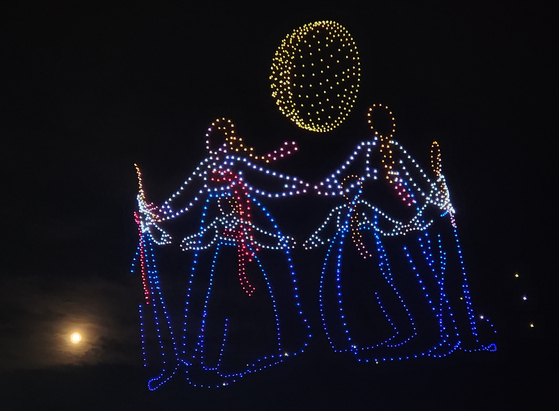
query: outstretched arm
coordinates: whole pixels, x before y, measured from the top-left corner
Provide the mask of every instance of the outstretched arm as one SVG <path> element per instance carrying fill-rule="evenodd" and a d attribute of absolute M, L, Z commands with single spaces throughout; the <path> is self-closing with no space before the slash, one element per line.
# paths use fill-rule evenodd
<path fill-rule="evenodd" d="M 265 168 L 253 162 L 249 159 L 241 157 L 227 156 L 228 160 L 234 162 L 239 169 L 239 178 L 246 190 L 261 197 L 270 198 L 280 198 L 293 196 L 303 194 L 308 191 L 310 184 L 297 177 L 283 174 Z"/>
<path fill-rule="evenodd" d="M 164 221 L 173 219 L 188 211 L 207 193 L 209 189 L 207 185 L 208 178 L 207 174 L 211 171 L 212 163 L 216 160 L 210 156 L 200 162 L 200 163 L 190 176 L 186 179 L 178 190 L 161 205 L 160 210 L 160 220 Z"/>
<path fill-rule="evenodd" d="M 269 232 L 265 230 L 250 223 L 249 226 L 253 229 L 252 234 L 257 234 L 257 238 L 254 238 L 253 241 L 256 246 L 263 249 L 290 249 L 294 248 L 296 243 L 294 238 L 288 235 L 277 234 Z"/>
<path fill-rule="evenodd" d="M 409 221 L 400 221 L 389 216 L 366 201 L 362 200 L 359 202 L 367 207 L 366 211 L 362 212 L 360 216 L 359 227 L 365 229 L 370 229 L 374 230 L 383 236 L 396 236 L 403 235 L 412 231 L 420 231 L 424 230 L 432 224 L 432 220 L 426 222 L 423 218 L 423 212 L 426 206 L 419 209 Z"/>
<path fill-rule="evenodd" d="M 218 241 L 219 237 L 219 232 L 218 225 L 222 225 L 220 219 L 215 219 L 208 227 L 202 228 L 199 232 L 186 237 L 181 241 L 181 249 L 184 251 L 199 251 L 207 249 L 214 245 Z"/>
<path fill-rule="evenodd" d="M 338 206 L 331 210 L 331 211 L 323 223 L 319 227 L 303 244 L 303 248 L 308 249 L 312 249 L 324 245 L 328 243 L 332 240 L 334 235 L 327 234 L 328 231 L 332 231 L 334 234 L 340 228 L 341 222 L 340 220 L 343 213 L 343 209 L 346 207 L 343 203 L 342 205 Z"/>
<path fill-rule="evenodd" d="M 342 165 L 330 175 L 315 185 L 314 189 L 319 195 L 330 196 L 339 196 L 344 195 L 341 188 L 343 179 L 349 174 L 353 173 L 357 173 L 364 181 L 370 179 L 377 179 L 378 170 L 371 165 L 371 157 L 374 151 L 378 150 L 377 145 L 377 138 L 369 141 L 364 141 L 357 145 L 355 149 Z"/>

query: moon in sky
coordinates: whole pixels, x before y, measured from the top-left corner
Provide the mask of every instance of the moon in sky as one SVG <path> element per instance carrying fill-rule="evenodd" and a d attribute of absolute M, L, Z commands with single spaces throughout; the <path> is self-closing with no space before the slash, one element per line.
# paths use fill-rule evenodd
<path fill-rule="evenodd" d="M 82 339 L 82 337 L 80 333 L 76 332 L 72 334 L 71 334 L 70 338 L 71 342 L 75 344 L 79 343 Z"/>
<path fill-rule="evenodd" d="M 360 82 L 360 61 L 355 42 L 346 28 L 333 21 L 317 21 L 298 28 L 284 38 L 273 57 L 270 77 L 272 96 L 281 113 L 301 128 L 310 131 L 323 133 L 333 130 L 345 120 L 354 105 Z"/>

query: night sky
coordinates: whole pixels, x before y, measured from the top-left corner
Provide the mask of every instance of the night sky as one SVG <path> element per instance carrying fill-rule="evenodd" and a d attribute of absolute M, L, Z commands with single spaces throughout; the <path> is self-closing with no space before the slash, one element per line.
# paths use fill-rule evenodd
<path fill-rule="evenodd" d="M 249 7 L 228 2 L 187 2 L 169 8 L 143 2 L 58 6 L 41 3 L 2 11 L 0 58 L 0 118 L 2 190 L 2 268 L 0 272 L 0 409 L 9 410 L 56 409 L 216 410 L 345 409 L 540 409 L 556 402 L 557 379 L 544 376 L 552 361 L 547 352 L 552 318 L 546 309 L 551 282 L 557 270 L 551 258 L 556 240 L 553 201 L 557 140 L 548 126 L 556 108 L 556 73 L 552 71 L 552 49 L 557 45 L 551 10 L 518 2 L 376 2 L 305 2 L 265 2 Z M 247 143 L 267 152 L 285 140 L 296 140 L 301 150 L 277 169 L 315 182 L 334 170 L 359 142 L 368 138 L 364 115 L 373 102 L 387 104 L 396 116 L 396 138 L 424 168 L 429 168 L 429 144 L 436 139 L 441 146 L 444 171 L 450 189 L 475 307 L 496 325 L 498 352 L 455 355 L 446 358 L 370 366 L 347 362 L 330 354 L 319 327 L 314 330 L 314 342 L 303 356 L 216 391 L 196 389 L 178 377 L 154 393 L 148 391 L 142 362 L 137 309 L 142 293 L 141 277 L 129 271 L 138 240 L 133 216 L 136 206 L 137 181 L 134 163 L 141 165 L 148 199 L 161 205 L 205 157 L 204 135 L 215 118 L 230 118 Z M 338 21 L 352 33 L 360 53 L 362 82 L 356 103 L 346 122 L 334 131 L 318 135 L 297 128 L 279 112 L 270 95 L 270 62 L 283 37 L 302 24 L 325 19 Z M 313 295 L 319 272 L 303 280 L 310 290 L 305 301 L 313 317 Z M 67 339 L 74 330 L 82 332 L 85 341 L 74 346 Z M 316 227 L 298 226 L 305 236 Z"/>

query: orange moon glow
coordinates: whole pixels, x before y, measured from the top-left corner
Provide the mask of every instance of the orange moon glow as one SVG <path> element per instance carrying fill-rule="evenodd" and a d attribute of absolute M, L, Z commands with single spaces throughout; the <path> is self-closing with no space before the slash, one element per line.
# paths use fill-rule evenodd
<path fill-rule="evenodd" d="M 79 333 L 75 332 L 70 337 L 71 342 L 75 344 L 79 343 L 82 339 L 82 337 Z"/>

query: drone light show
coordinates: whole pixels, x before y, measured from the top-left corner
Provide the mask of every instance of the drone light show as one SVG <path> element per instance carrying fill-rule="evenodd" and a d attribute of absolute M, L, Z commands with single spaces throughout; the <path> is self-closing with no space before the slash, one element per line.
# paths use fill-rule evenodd
<path fill-rule="evenodd" d="M 315 132 L 328 132 L 338 127 L 347 117 L 355 102 L 360 82 L 360 66 L 359 55 L 354 41 L 347 29 L 334 21 L 318 21 L 303 26 L 295 30 L 282 41 L 273 58 L 270 78 L 272 95 L 281 113 L 301 128 Z"/>
<path fill-rule="evenodd" d="M 153 372 L 147 386 L 153 391 L 180 374 L 192 386 L 210 388 L 228 386 L 247 375 L 276 368 L 286 361 L 295 361 L 308 350 L 311 339 L 321 338 L 327 340 L 333 352 L 351 361 L 374 364 L 425 357 L 440 358 L 456 352 L 495 351 L 493 325 L 473 308 L 451 197 L 442 168 L 442 153 L 438 142 L 432 142 L 430 167 L 426 170 L 394 139 L 395 117 L 386 105 L 374 104 L 361 116 L 368 132 L 317 182 L 274 171 L 275 164 L 290 156 L 296 159 L 298 147 L 295 141 L 286 141 L 269 153 L 246 145 L 230 119 L 220 118 L 211 123 L 206 133 L 206 155 L 173 195 L 159 205 L 148 202 L 139 167 L 135 166 L 139 181 L 138 208 L 134 215 L 140 237 L 131 272 L 140 273 L 144 299 L 139 306 L 144 366 Z M 273 99 L 285 117 L 306 131 L 327 132 L 339 126 L 348 116 L 354 104 L 360 81 L 359 57 L 353 39 L 345 28 L 333 21 L 317 21 L 294 30 L 282 42 L 272 61 L 271 87 Z M 302 239 L 286 231 L 272 211 L 274 202 L 291 201 L 297 197 L 335 203 L 318 226 L 309 227 Z M 162 249 L 171 249 L 188 258 L 188 265 L 178 275 L 185 279 L 182 306 L 170 308 L 157 262 Z M 315 274 L 293 257 L 294 250 L 304 254 L 315 248 L 323 263 Z M 374 110 L 386 110 L 393 124 L 389 133 L 380 133 L 373 121 Z M 404 212 L 384 206 L 370 188 L 381 188 Z M 299 278 L 318 277 L 315 294 L 302 293 Z M 309 321 L 305 308 L 313 306 L 320 312 L 320 324 Z M 175 226 L 190 227 L 190 232 L 177 238 L 170 233 Z"/>

